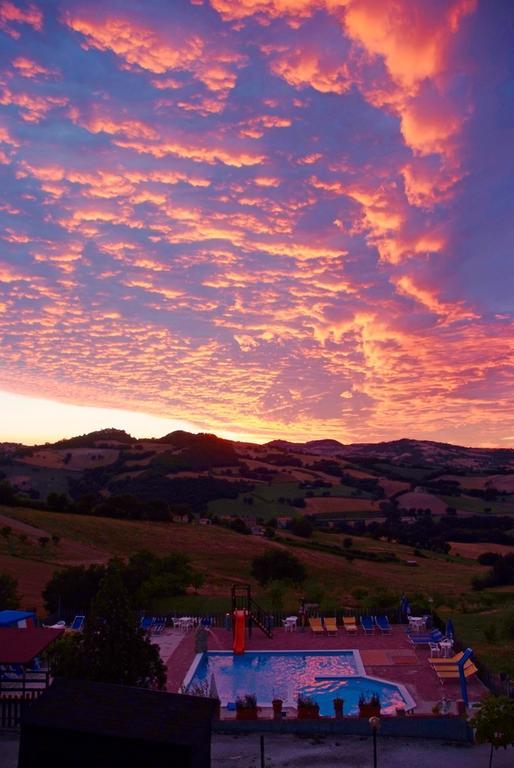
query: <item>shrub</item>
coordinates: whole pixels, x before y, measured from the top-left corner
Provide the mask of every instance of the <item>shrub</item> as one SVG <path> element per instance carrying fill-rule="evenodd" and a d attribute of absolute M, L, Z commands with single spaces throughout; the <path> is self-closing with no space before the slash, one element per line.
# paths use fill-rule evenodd
<path fill-rule="evenodd" d="M 486 640 L 490 643 L 495 643 L 498 638 L 497 626 L 494 622 L 484 627 L 484 636 Z"/>
<path fill-rule="evenodd" d="M 271 581 L 277 580 L 286 581 L 290 581 L 296 584 L 306 581 L 307 575 L 305 568 L 298 558 L 286 551 L 275 549 L 253 558 L 251 568 L 251 574 L 261 586 L 265 586 Z"/>
<path fill-rule="evenodd" d="M 291 521 L 289 528 L 293 534 L 304 538 L 308 538 L 312 535 L 313 531 L 313 526 L 311 522 L 305 517 L 295 518 Z"/>
<path fill-rule="evenodd" d="M 480 554 L 477 558 L 477 560 L 481 565 L 492 566 L 500 559 L 500 555 L 497 553 L 488 551 Z"/>
<path fill-rule="evenodd" d="M 236 709 L 255 709 L 257 706 L 257 700 L 255 694 L 247 694 L 243 697 L 236 697 Z"/>
<path fill-rule="evenodd" d="M 16 609 L 19 605 L 19 597 L 17 593 L 17 581 L 6 573 L 0 573 L 0 605 L 2 609 Z"/>

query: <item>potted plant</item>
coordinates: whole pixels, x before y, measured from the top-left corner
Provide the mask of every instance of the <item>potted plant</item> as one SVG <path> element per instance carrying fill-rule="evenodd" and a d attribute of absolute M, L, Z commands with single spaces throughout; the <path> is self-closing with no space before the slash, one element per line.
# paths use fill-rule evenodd
<path fill-rule="evenodd" d="M 380 716 L 380 699 L 378 695 L 374 693 L 370 698 L 366 698 L 365 694 L 361 694 L 359 698 L 359 717 L 376 717 Z"/>
<path fill-rule="evenodd" d="M 335 714 L 335 718 L 339 720 L 343 718 L 343 714 L 344 700 L 340 698 L 335 698 L 333 701 L 334 710 Z"/>
<path fill-rule="evenodd" d="M 311 697 L 299 695 L 297 701 L 297 715 L 298 719 L 319 719 L 319 706 Z"/>
<path fill-rule="evenodd" d="M 272 701 L 273 713 L 273 719 L 278 720 L 282 720 L 282 714 L 283 700 L 275 697 Z"/>
<path fill-rule="evenodd" d="M 243 697 L 237 697 L 236 702 L 236 720 L 254 720 L 258 718 L 258 712 L 256 696 L 253 694 L 248 694 Z"/>

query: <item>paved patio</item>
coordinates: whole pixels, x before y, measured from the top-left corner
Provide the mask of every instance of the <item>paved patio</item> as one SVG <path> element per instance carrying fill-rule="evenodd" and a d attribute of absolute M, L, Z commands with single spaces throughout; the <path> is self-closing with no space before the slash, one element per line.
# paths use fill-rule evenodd
<path fill-rule="evenodd" d="M 282 628 L 276 629 L 270 640 L 258 629 L 254 627 L 251 638 L 246 638 L 246 650 L 338 650 L 355 649 L 360 651 L 366 674 L 405 685 L 415 700 L 417 714 L 430 714 L 435 703 L 441 700 L 443 694 L 453 703 L 452 712 L 456 709 L 455 702 L 461 697 L 459 681 L 447 680 L 442 687 L 428 660 L 430 655 L 427 646 L 412 646 L 403 626 L 393 626 L 390 634 L 375 633 L 367 635 L 361 630 L 356 634 L 350 635 L 342 628 L 338 629 L 337 635 L 316 635 L 308 628 L 300 628 L 294 632 L 287 632 Z M 173 634 L 178 636 L 178 645 L 172 654 L 164 659 L 168 669 L 168 690 L 177 692 L 194 658 L 194 633 L 182 635 L 173 630 Z M 232 650 L 232 632 L 224 629 L 209 630 L 208 650 Z M 470 702 L 479 701 L 488 691 L 476 677 L 468 680 L 468 693 Z"/>

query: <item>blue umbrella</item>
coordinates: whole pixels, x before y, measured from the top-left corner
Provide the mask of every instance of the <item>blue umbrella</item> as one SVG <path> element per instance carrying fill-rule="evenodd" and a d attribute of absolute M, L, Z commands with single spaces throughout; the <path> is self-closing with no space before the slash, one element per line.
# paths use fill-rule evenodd
<path fill-rule="evenodd" d="M 402 621 L 406 617 L 411 613 L 411 609 L 410 604 L 408 598 L 404 595 L 403 595 L 400 602 L 400 614 Z"/>
<path fill-rule="evenodd" d="M 455 633 L 454 626 L 452 621 L 450 617 L 446 623 L 445 629 L 445 633 L 448 638 L 452 638 L 453 640 Z"/>

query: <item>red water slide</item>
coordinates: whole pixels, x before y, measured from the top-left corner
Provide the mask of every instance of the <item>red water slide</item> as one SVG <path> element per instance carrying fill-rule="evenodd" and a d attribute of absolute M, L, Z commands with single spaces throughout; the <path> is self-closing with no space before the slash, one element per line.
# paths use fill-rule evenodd
<path fill-rule="evenodd" d="M 233 644 L 233 654 L 242 654 L 245 650 L 245 611 L 241 610 L 234 611 L 233 619 L 234 623 Z"/>

